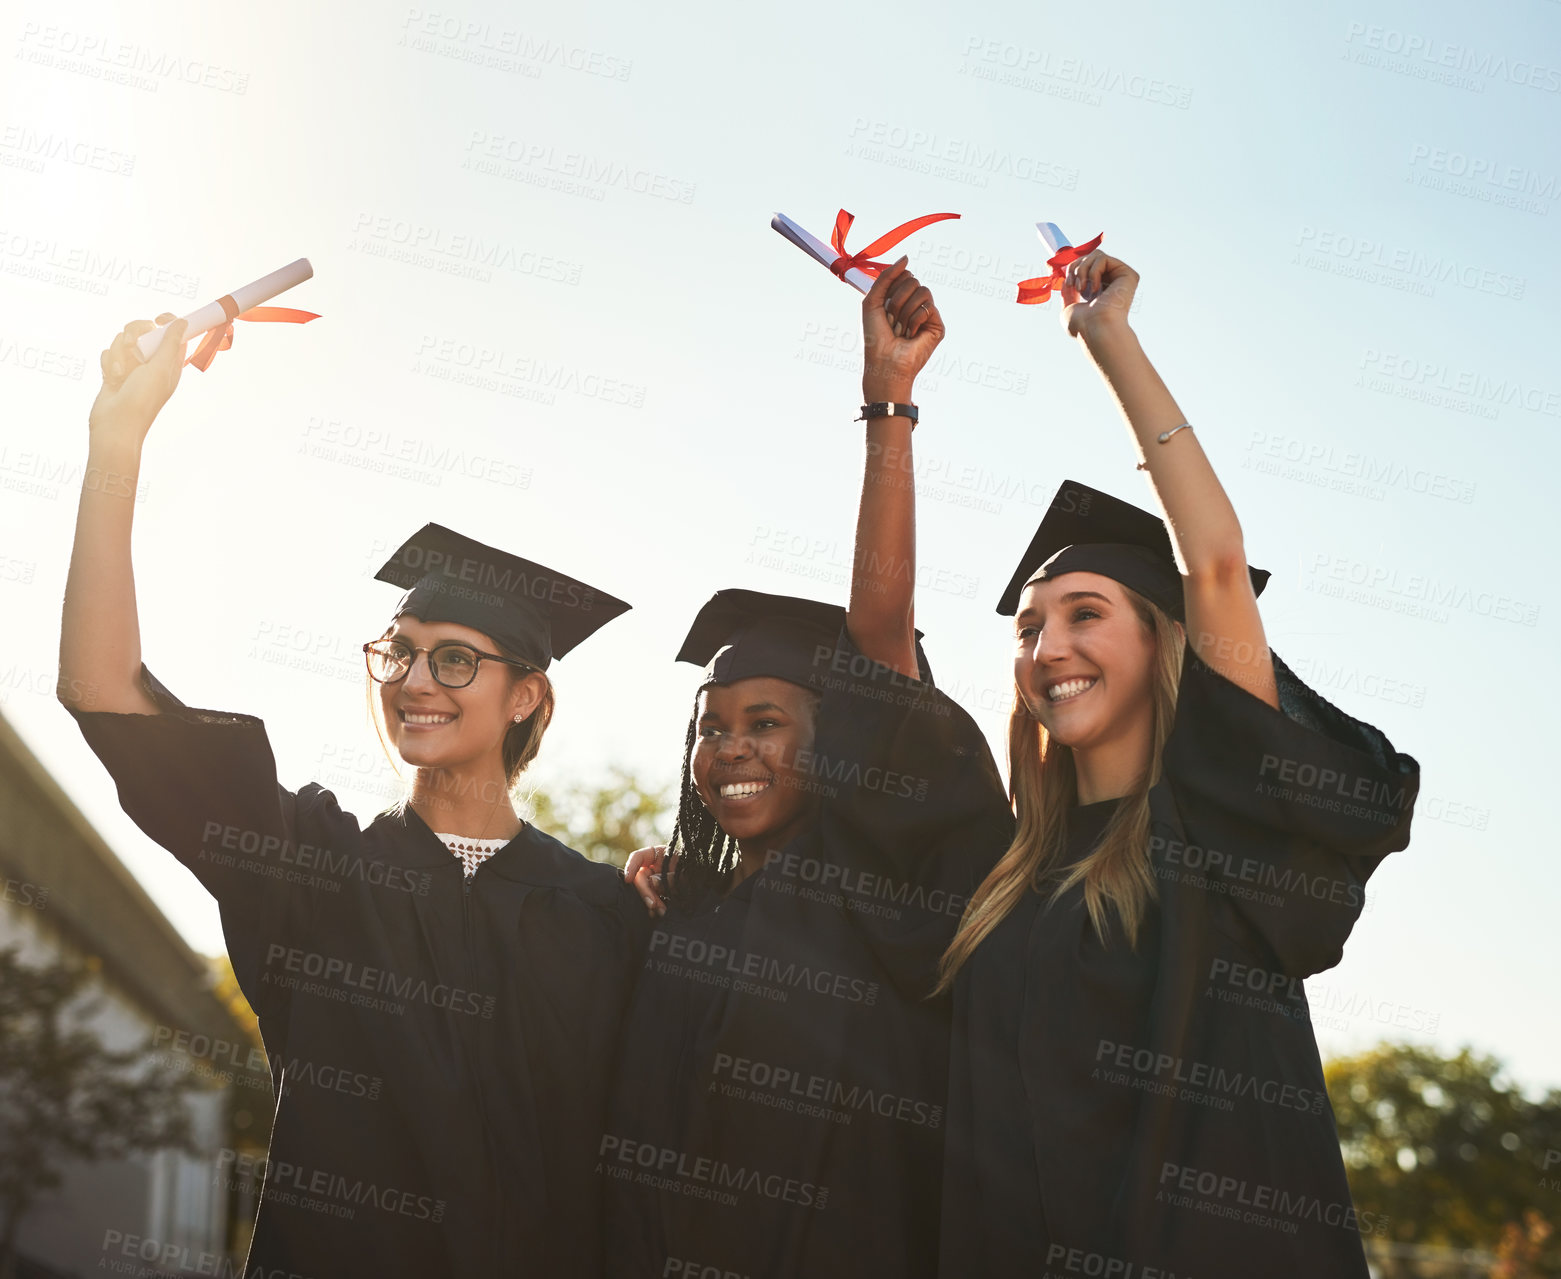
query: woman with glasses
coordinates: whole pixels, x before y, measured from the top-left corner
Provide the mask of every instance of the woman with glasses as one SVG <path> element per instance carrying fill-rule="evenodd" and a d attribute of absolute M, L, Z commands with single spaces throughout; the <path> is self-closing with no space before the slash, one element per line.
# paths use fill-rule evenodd
<path fill-rule="evenodd" d="M 102 355 L 103 384 L 89 416 L 89 455 L 65 597 L 61 647 L 61 696 L 117 785 L 122 806 L 150 837 L 171 851 L 219 901 L 228 951 L 242 989 L 258 1016 L 278 1098 L 268 1158 L 255 1166 L 235 1157 L 221 1171 L 229 1184 L 264 1182 L 246 1273 L 332 1276 L 596 1275 L 601 1265 L 594 1154 L 623 1006 L 648 933 L 647 913 L 613 868 L 591 862 L 519 819 L 510 789 L 536 754 L 554 707 L 547 667 L 628 606 L 568 577 L 431 524 L 407 541 L 377 575 L 405 592 L 386 631 L 364 647 L 379 729 L 414 772 L 408 798 L 363 827 L 317 784 L 292 791 L 279 785 L 265 727 L 257 717 L 185 707 L 142 664 L 131 559 L 133 498 L 144 436 L 180 379 L 183 329 L 180 321 L 144 365 L 133 347 L 150 322 L 131 323 Z"/>

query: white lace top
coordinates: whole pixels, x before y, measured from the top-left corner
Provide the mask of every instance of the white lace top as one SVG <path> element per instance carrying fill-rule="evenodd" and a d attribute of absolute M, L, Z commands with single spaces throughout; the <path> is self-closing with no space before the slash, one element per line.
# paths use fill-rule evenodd
<path fill-rule="evenodd" d="M 510 841 L 506 839 L 473 839 L 435 831 L 437 837 L 442 840 L 453 854 L 461 860 L 466 880 L 470 880 L 480 864 L 495 852 L 507 845 Z"/>

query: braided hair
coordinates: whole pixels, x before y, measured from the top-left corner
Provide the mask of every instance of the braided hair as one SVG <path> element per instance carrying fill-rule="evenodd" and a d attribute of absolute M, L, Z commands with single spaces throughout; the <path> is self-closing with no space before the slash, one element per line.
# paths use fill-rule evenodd
<path fill-rule="evenodd" d="M 674 828 L 667 846 L 667 863 L 676 865 L 668 876 L 669 896 L 674 904 L 687 911 L 701 910 L 724 895 L 729 887 L 739 854 L 737 840 L 725 832 L 697 794 L 692 773 L 692 757 L 698 730 L 698 699 L 698 694 L 687 726 L 682 761 L 678 807 Z"/>

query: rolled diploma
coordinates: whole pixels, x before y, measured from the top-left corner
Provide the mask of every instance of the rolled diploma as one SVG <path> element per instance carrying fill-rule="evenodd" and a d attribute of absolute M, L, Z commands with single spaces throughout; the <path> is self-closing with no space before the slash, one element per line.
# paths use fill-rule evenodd
<path fill-rule="evenodd" d="M 772 228 L 828 268 L 842 256 L 830 246 L 815 237 L 783 214 L 775 213 L 772 218 Z M 865 295 L 874 283 L 872 276 L 856 268 L 845 271 L 843 278 Z"/>
<path fill-rule="evenodd" d="M 1038 222 L 1036 226 L 1038 234 L 1043 241 L 1048 245 L 1054 255 L 1064 247 L 1068 247 L 1071 243 L 1065 235 L 1055 223 L 1049 222 Z"/>
<path fill-rule="evenodd" d="M 284 267 L 227 294 L 238 313 L 264 303 L 312 277 L 312 266 L 307 258 L 301 258 Z M 186 340 L 193 339 L 226 323 L 229 317 L 218 300 L 207 304 L 185 317 L 188 324 Z M 150 358 L 160 345 L 168 325 L 146 332 L 137 341 L 137 348 L 143 361 Z"/>

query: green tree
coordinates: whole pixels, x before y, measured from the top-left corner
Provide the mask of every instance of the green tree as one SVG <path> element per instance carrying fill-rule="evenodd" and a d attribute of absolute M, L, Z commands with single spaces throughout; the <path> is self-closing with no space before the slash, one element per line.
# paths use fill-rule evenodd
<path fill-rule="evenodd" d="M 1545 1227 L 1561 1215 L 1561 1093 L 1554 1090 L 1534 1101 L 1504 1077 L 1501 1061 L 1466 1048 L 1449 1057 L 1413 1044 L 1384 1043 L 1364 1053 L 1328 1063 L 1325 1073 L 1353 1198 L 1359 1210 L 1387 1217 L 1386 1237 L 1393 1242 L 1495 1250 L 1505 1243 L 1507 1257 L 1522 1253 L 1522 1275 L 1561 1274 L 1561 1252 Z"/>
<path fill-rule="evenodd" d="M 22 1219 L 41 1193 L 59 1186 L 66 1161 L 99 1161 L 170 1148 L 190 1148 L 190 1128 L 185 1096 L 195 1086 L 185 1076 L 169 1076 L 152 1066 L 150 1043 L 138 1049 L 112 1051 L 84 1024 L 98 1005 L 85 993 L 94 973 L 89 967 L 65 963 L 32 966 L 21 961 L 17 947 L 0 949 L 0 1279 L 12 1279 L 17 1263 L 17 1242 Z"/>
<path fill-rule="evenodd" d="M 648 789 L 629 771 L 614 766 L 603 785 L 563 785 L 540 790 L 530 795 L 534 824 L 594 860 L 622 867 L 630 854 L 639 847 L 664 842 L 670 831 L 672 812 L 670 788 Z"/>

